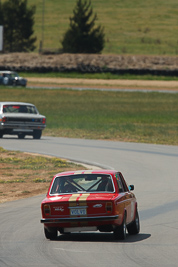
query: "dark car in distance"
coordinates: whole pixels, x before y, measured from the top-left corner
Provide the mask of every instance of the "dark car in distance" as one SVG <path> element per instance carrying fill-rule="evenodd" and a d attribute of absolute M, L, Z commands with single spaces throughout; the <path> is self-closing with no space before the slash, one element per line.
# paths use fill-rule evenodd
<path fill-rule="evenodd" d="M 24 88 L 27 84 L 27 79 L 20 77 L 16 72 L 12 71 L 0 71 L 0 86 L 1 84 L 3 85 L 7 85 L 20 86 L 24 86 Z"/>

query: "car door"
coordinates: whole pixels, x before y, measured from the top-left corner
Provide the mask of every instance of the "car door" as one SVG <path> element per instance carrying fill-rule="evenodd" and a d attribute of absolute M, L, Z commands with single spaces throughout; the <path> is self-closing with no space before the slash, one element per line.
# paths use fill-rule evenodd
<path fill-rule="evenodd" d="M 123 189 L 124 195 L 124 199 L 125 199 L 124 203 L 125 209 L 127 213 L 127 217 L 126 222 L 127 224 L 131 222 L 133 220 L 134 212 L 134 197 L 133 193 L 130 192 L 126 183 L 122 174 L 123 173 L 119 173 L 119 179 Z"/>

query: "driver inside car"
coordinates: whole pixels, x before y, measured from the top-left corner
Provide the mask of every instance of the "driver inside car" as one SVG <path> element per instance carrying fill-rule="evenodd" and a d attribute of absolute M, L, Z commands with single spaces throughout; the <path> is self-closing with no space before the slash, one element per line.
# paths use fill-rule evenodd
<path fill-rule="evenodd" d="M 73 183 L 73 180 L 69 178 L 66 180 L 66 182 L 64 186 L 63 191 L 64 193 L 68 193 L 77 192 L 78 191 L 76 187 Z"/>
<path fill-rule="evenodd" d="M 103 177 L 101 181 L 98 186 L 97 191 L 107 191 L 112 192 L 113 190 L 113 186 L 110 178 L 106 177 Z"/>

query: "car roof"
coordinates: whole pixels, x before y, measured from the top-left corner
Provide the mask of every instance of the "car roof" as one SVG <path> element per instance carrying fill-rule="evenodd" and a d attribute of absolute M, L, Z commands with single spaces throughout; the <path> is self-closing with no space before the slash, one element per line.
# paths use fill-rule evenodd
<path fill-rule="evenodd" d="M 4 70 L 6 71 L 0 71 L 0 73 L 5 73 L 9 74 L 12 73 L 16 73 L 14 71 L 10 71 Z"/>
<path fill-rule="evenodd" d="M 34 106 L 34 104 L 22 102 L 10 102 L 12 101 L 8 102 L 7 101 L 3 102 L 0 102 L 0 105 L 30 105 Z"/>
<path fill-rule="evenodd" d="M 112 175 L 116 173 L 118 171 L 114 170 L 106 170 L 100 169 L 98 170 L 82 170 L 72 171 L 62 172 L 55 175 L 54 177 L 66 176 L 70 175 L 85 174 L 110 174 Z"/>

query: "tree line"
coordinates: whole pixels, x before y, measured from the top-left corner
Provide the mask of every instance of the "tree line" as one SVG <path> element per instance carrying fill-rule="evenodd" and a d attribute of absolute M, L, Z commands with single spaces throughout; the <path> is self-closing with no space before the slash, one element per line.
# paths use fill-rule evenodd
<path fill-rule="evenodd" d="M 69 28 L 65 33 L 61 42 L 62 46 L 62 52 L 67 53 L 99 53 L 103 50 L 105 42 L 105 38 L 104 29 L 101 25 L 96 26 L 97 14 L 93 14 L 93 9 L 91 6 L 91 0 L 77 0 L 75 6 L 73 10 L 73 15 L 69 19 Z M 3 25 L 4 31 L 4 52 L 26 52 L 33 51 L 36 47 L 35 48 L 36 37 L 34 37 L 34 32 L 33 28 L 35 23 L 35 16 L 36 6 L 28 7 L 28 0 L 7 0 L 2 3 L 0 1 L 0 25 Z"/>

